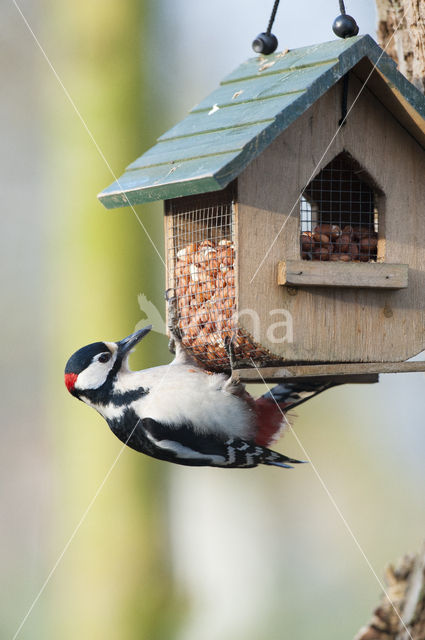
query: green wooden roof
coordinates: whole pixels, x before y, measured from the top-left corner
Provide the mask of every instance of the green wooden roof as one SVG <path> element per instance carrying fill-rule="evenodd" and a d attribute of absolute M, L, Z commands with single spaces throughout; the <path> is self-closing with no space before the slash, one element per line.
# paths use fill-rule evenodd
<path fill-rule="evenodd" d="M 110 208 L 219 190 L 226 186 L 283 131 L 350 70 L 357 65 L 364 68 L 365 80 L 374 64 L 378 70 L 368 81 L 368 85 L 413 135 L 425 146 L 425 97 L 397 71 L 395 63 L 369 36 L 365 35 L 296 49 L 286 52 L 252 58 L 241 65 L 223 80 L 217 89 L 191 110 L 187 117 L 161 136 L 153 147 L 128 166 L 124 174 L 97 196 L 106 207 Z"/>

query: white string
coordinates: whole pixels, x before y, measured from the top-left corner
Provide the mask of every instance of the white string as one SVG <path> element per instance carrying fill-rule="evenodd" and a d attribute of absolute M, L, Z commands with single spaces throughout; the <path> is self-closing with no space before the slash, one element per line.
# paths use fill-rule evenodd
<path fill-rule="evenodd" d="M 129 201 L 119 180 L 96 140 L 94 136 L 61 79 L 47 54 L 38 39 L 28 22 L 22 11 L 15 0 L 12 0 L 12 2 L 19 13 L 34 40 L 63 91 L 66 97 L 74 110 L 101 158 L 107 167 L 116 183 L 123 192 L 123 195 L 136 218 L 146 235 L 152 246 L 165 268 L 167 268 L 164 260 L 156 245 L 142 221 L 138 215 L 133 205 Z"/>
<path fill-rule="evenodd" d="M 12 640 L 16 640 L 25 623 L 33 610 L 63 558 L 72 542 L 85 520 L 93 505 L 104 486 L 122 454 L 128 442 L 134 433 L 140 421 L 140 418 L 136 423 L 134 427 L 126 441 L 122 446 L 119 452 L 89 503 L 75 528 L 46 578 L 15 633 Z"/>
<path fill-rule="evenodd" d="M 400 621 L 406 632 L 411 640 L 413 639 L 406 625 L 378 575 L 348 523 L 331 492 L 330 491 L 301 441 L 293 429 L 284 412 L 281 408 L 271 392 L 271 390 L 252 358 L 251 362 L 274 401 L 289 429 L 302 451 L 304 456 L 311 466 L 318 480 L 343 523 L 350 536 L 363 557 L 366 563 Z"/>
<path fill-rule="evenodd" d="M 131 432 L 119 451 L 118 454 L 112 464 L 89 503 L 75 528 L 49 573 L 20 624 L 11 640 L 16 640 L 21 630 L 47 586 L 80 528 L 84 522 L 93 505 L 108 479 L 139 424 L 141 419 L 138 419 Z M 164 374 L 160 380 L 157 389 L 160 389 L 168 373 L 172 368 L 171 364 L 164 367 Z M 149 405 L 149 400 L 144 408 L 147 412 Z"/>
<path fill-rule="evenodd" d="M 85 519 L 119 459 L 127 443 L 133 434 L 139 422 L 138 420 L 126 442 L 120 450 L 117 456 L 94 495 L 43 584 L 11 640 L 16 640 L 20 632 L 52 577 Z M 92 133 L 54 67 L 42 46 L 17 3 L 16 0 L 11 0 L 28 29 L 46 61 L 98 152 L 116 182 L 122 191 L 124 190 Z M 412 637 L 362 548 L 343 515 L 304 447 L 289 424 L 290 429 L 311 465 L 319 481 L 344 524 L 346 528 L 396 613 L 411 640 Z M 405 12 L 380 56 L 359 91 L 344 120 L 340 125 L 319 161 L 309 181 L 313 178 L 318 167 L 341 129 L 342 125 L 356 103 L 368 81 L 405 17 Z M 301 192 L 289 214 L 270 246 L 251 280 L 252 282 L 266 259 L 301 197 Z M 164 261 L 159 251 L 133 206 L 125 195 L 127 201 L 135 216 L 161 261 L 165 265 Z M 269 389 L 264 379 L 254 363 L 253 363 L 265 385 Z M 280 406 L 276 403 L 280 411 Z"/>

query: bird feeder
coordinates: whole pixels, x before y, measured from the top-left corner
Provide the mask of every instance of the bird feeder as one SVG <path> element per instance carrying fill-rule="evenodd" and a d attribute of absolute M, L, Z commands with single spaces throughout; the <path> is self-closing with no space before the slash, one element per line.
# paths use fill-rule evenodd
<path fill-rule="evenodd" d="M 243 380 L 376 374 L 382 372 L 425 370 L 425 362 L 405 362 L 425 349 L 425 97 L 398 72 L 392 59 L 368 36 L 360 36 L 250 59 L 223 80 L 218 89 L 192 109 L 186 118 L 158 139 L 158 143 L 129 166 L 123 176 L 98 196 L 107 209 L 164 199 L 167 267 L 167 287 L 175 290 L 179 325 L 186 350 L 212 370 L 228 369 L 226 338 L 233 338 L 236 362 Z"/>

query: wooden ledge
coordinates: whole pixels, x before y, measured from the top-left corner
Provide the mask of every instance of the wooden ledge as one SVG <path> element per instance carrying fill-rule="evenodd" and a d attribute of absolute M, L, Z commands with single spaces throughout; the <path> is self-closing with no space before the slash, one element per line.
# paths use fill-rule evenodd
<path fill-rule="evenodd" d="M 404 362 L 358 363 L 317 364 L 305 365 L 290 365 L 286 367 L 267 367 L 259 368 L 258 371 L 254 368 L 244 369 L 237 369 L 233 372 L 239 377 L 242 382 L 261 382 L 262 378 L 267 382 L 276 382 L 292 379 L 297 379 L 304 378 L 308 379 L 319 378 L 337 378 L 342 382 L 374 382 L 375 380 L 367 377 L 382 373 L 421 372 L 425 372 L 425 361 L 402 361 Z"/>
<path fill-rule="evenodd" d="M 278 285 L 301 286 L 338 287 L 363 288 L 376 288 L 397 289 L 408 288 L 408 264 L 333 262 L 298 260 L 286 260 L 278 263 Z"/>

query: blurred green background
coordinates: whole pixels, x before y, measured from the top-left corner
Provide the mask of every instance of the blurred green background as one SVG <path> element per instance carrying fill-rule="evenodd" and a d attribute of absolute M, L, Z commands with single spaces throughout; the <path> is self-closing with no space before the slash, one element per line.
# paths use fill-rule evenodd
<path fill-rule="evenodd" d="M 13 2 L 2 2 L 1 51 L 2 98 L 0 108 L 3 219 L 1 239 L 2 335 L 0 382 L 2 414 L 0 461 L 0 638 L 12 638 L 122 448 L 96 413 L 69 397 L 63 384 L 63 367 L 71 352 L 94 340 L 123 338 L 144 317 L 136 299 L 141 292 L 163 312 L 164 269 L 155 247 L 163 253 L 162 205 L 137 207 L 145 231 L 129 208 L 107 213 L 95 196 L 160 135 L 215 86 L 222 77 L 250 55 L 250 40 L 266 27 L 270 5 L 251 0 L 205 2 L 160 0 L 90 0 L 29 2 L 18 4 L 60 79 L 62 87 Z M 289 473 L 267 468 L 243 472 L 176 467 L 145 458 L 128 449 L 122 453 L 17 637 L 34 640 L 52 638 L 179 640 L 350 638 L 365 623 L 377 601 L 379 585 L 316 476 L 317 470 L 379 576 L 386 562 L 419 547 L 425 531 L 423 399 L 425 384 L 423 375 L 382 376 L 380 385 L 337 388 L 300 408 L 294 421 L 296 432 L 314 463 Z M 339 9 L 336 0 L 313 3 L 303 0 L 297 6 L 282 4 L 274 30 L 283 49 L 332 39 L 331 24 Z M 134 368 L 168 362 L 166 338 L 153 333 L 133 359 Z M 375 8 L 373 0 L 359 0 L 351 10 L 364 32 L 375 33 Z M 279 447 L 290 455 L 304 456 L 289 433 Z"/>

